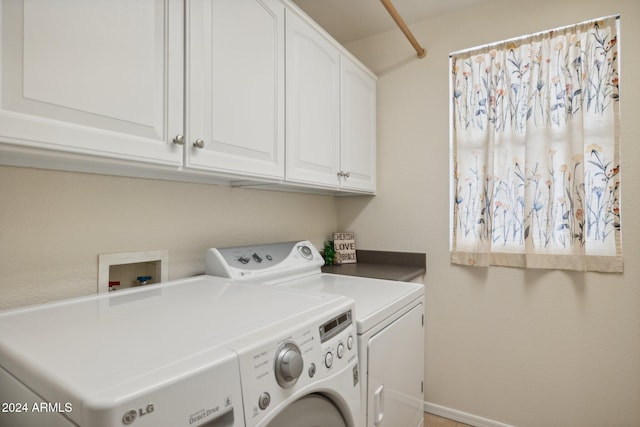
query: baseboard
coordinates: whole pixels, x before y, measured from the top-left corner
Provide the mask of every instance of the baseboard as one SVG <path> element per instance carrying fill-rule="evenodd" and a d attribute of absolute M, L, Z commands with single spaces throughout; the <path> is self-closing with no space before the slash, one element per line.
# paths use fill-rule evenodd
<path fill-rule="evenodd" d="M 432 403 L 424 402 L 424 411 L 435 415 L 477 427 L 513 427 L 513 426 L 467 413 Z"/>

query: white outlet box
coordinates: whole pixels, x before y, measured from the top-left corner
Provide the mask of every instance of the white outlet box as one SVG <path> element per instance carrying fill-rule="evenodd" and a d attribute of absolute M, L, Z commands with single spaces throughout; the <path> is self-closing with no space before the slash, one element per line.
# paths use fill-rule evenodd
<path fill-rule="evenodd" d="M 122 276 L 128 276 L 128 280 L 132 283 L 123 283 L 123 288 L 131 287 L 136 276 L 145 276 L 150 275 L 154 277 L 152 283 L 164 282 L 168 280 L 168 251 L 164 250 L 158 250 L 154 251 L 148 251 L 102 254 L 98 255 L 98 293 L 109 292 L 109 282 L 115 278 L 122 282 L 124 280 Z"/>

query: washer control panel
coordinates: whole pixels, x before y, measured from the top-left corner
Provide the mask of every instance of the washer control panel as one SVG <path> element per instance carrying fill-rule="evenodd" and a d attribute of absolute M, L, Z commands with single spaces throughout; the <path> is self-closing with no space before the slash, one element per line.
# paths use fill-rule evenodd
<path fill-rule="evenodd" d="M 350 309 L 330 316 L 322 322 L 315 322 L 302 328 L 298 327 L 285 334 L 276 342 L 270 341 L 254 347 L 252 350 L 240 353 L 240 365 L 245 415 L 247 426 L 257 425 L 274 408 L 301 388 L 307 390 L 317 382 L 320 388 L 323 382 L 330 381 L 334 375 L 348 376 L 353 387 L 360 387 L 357 383 L 358 373 L 355 324 L 351 320 L 353 315 Z M 331 328 L 332 335 L 323 340 L 322 331 Z M 329 327 L 332 322 L 337 323 L 337 319 L 343 319 L 339 326 Z"/>
<path fill-rule="evenodd" d="M 324 262 L 323 258 L 314 246 L 308 241 L 296 241 L 252 246 L 221 248 L 212 248 L 207 251 L 206 260 L 206 274 L 211 275 L 230 278 L 237 280 L 264 279 L 277 278 L 285 274 L 289 275 L 304 272 L 319 271 Z"/>

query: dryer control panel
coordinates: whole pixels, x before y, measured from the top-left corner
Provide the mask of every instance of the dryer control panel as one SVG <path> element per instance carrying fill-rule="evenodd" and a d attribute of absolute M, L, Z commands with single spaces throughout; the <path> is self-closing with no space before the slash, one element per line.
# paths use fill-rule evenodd
<path fill-rule="evenodd" d="M 293 276 L 311 273 L 319 273 L 324 262 L 323 258 L 314 246 L 308 241 L 294 241 L 278 243 L 238 247 L 220 248 L 212 248 L 207 251 L 206 258 L 206 274 L 216 276 L 230 278 L 237 280 L 256 280 L 267 281 L 286 276 Z"/>
<path fill-rule="evenodd" d="M 245 352 L 240 352 L 240 367 L 242 374 L 242 390 L 245 407 L 245 420 L 248 426 L 259 425 L 266 418 L 273 418 L 283 406 L 307 394 L 334 389 L 339 393 L 359 395 L 359 378 L 357 348 L 357 339 L 352 308 L 346 310 L 333 312 L 302 327 L 298 327 L 282 334 L 278 340 L 262 343 Z"/>

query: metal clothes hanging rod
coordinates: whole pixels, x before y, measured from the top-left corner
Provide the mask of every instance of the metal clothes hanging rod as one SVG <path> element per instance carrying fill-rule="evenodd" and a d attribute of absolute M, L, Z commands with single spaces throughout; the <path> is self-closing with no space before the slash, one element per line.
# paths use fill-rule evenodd
<path fill-rule="evenodd" d="M 384 6 L 393 19 L 409 41 L 416 51 L 418 58 L 424 58 L 426 55 L 426 51 L 417 41 L 403 19 L 397 11 L 393 5 L 390 0 L 381 0 L 381 2 Z"/>

